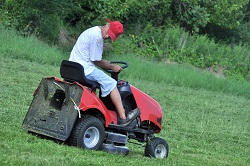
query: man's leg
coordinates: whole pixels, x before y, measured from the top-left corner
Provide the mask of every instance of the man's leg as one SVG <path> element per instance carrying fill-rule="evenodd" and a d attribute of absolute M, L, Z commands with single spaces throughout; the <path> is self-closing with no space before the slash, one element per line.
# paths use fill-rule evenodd
<path fill-rule="evenodd" d="M 117 86 L 117 82 L 112 78 L 107 75 L 102 71 L 98 69 L 95 69 L 93 72 L 85 76 L 90 80 L 97 81 L 101 86 L 101 92 L 102 92 L 101 96 L 104 97 L 105 97 L 110 94 L 110 97 L 112 101 L 115 106 L 119 116 L 120 120 L 120 122 L 118 123 L 125 125 L 129 124 L 132 120 L 138 116 L 139 112 L 138 110 L 131 112 L 126 117 L 125 110 L 122 103 L 120 94 L 116 86 Z"/>
<path fill-rule="evenodd" d="M 116 86 L 111 92 L 110 95 L 110 97 L 112 101 L 115 106 L 120 118 L 120 120 L 118 120 L 118 124 L 124 126 L 126 126 L 127 125 L 139 115 L 139 111 L 138 109 L 134 109 L 134 110 L 129 112 L 126 118 L 125 111 L 125 110 L 122 103 L 120 94 Z"/>
<path fill-rule="evenodd" d="M 110 95 L 112 101 L 115 106 L 117 111 L 118 111 L 119 117 L 122 119 L 126 119 L 125 111 L 121 100 L 121 97 L 117 88 L 116 86 L 111 92 Z"/>

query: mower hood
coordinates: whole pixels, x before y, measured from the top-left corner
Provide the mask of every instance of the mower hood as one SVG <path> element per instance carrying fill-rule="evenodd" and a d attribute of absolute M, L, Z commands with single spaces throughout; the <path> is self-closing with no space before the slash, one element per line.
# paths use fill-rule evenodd
<path fill-rule="evenodd" d="M 160 131 L 162 128 L 162 122 L 163 112 L 161 107 L 159 103 L 151 97 L 135 87 L 131 85 L 131 89 L 136 101 L 136 103 L 141 112 L 141 116 L 140 114 L 141 120 L 142 122 L 147 120 L 151 122 L 158 128 L 157 132 L 161 132 Z"/>

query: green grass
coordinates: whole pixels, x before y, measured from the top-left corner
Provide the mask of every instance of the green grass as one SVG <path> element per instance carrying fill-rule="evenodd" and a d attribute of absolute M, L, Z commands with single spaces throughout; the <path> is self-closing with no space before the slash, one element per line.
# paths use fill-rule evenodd
<path fill-rule="evenodd" d="M 245 81 L 236 81 L 225 79 L 216 78 L 215 76 L 208 72 L 204 71 L 199 71 L 199 69 L 186 65 L 179 65 L 167 64 L 156 62 L 153 63 L 149 61 L 143 59 L 130 54 L 123 56 L 112 56 L 106 58 L 113 60 L 123 60 L 129 62 L 130 67 L 128 68 L 128 72 L 122 74 L 129 80 L 135 78 L 143 80 L 154 81 L 160 82 L 176 86 L 188 87 L 198 89 L 205 89 L 214 91 L 218 91 L 230 94 L 238 95 L 243 96 L 250 98 L 250 83 Z M 0 41 L 0 48 L 1 56 L 6 57 L 10 57 L 16 59 L 24 59 L 32 62 L 36 62 L 42 64 L 49 64 L 59 66 L 62 59 L 68 59 L 70 53 L 64 53 L 55 47 L 51 47 L 44 43 L 38 40 L 34 37 L 24 38 L 20 36 L 16 35 L 15 31 L 5 30 L 0 25 L 0 38 L 5 39 Z"/>
<path fill-rule="evenodd" d="M 35 61 L 43 64 L 47 63 L 48 64 L 57 65 L 60 63 L 62 59 L 66 58 L 66 55 L 61 51 L 55 47 L 51 47 L 46 44 L 45 43 L 38 40 L 34 37 L 33 36 L 26 38 L 19 36 L 14 31 L 10 30 L 5 30 L 1 25 L 0 28 L 0 44 L 1 56 L 8 57 L 16 58 L 19 59 L 23 59 L 31 61 Z"/>
<path fill-rule="evenodd" d="M 16 46 L 14 48 L 10 45 L 1 46 L 0 49 L 0 87 L 0 123 L 1 127 L 0 134 L 0 165 L 250 165 L 250 143 L 249 139 L 250 135 L 250 131 L 249 112 L 250 108 L 249 87 L 249 83 L 245 82 L 234 82 L 217 78 L 208 73 L 200 71 L 191 67 L 180 65 L 168 65 L 149 62 L 132 56 L 116 57 L 109 57 L 113 59 L 121 59 L 129 62 L 130 67 L 121 74 L 121 78 L 129 81 L 129 82 L 150 95 L 160 102 L 164 110 L 163 129 L 159 136 L 167 140 L 170 146 L 170 153 L 169 158 L 164 160 L 152 159 L 143 156 L 144 148 L 132 144 L 128 144 L 131 151 L 128 156 L 115 155 L 99 151 L 82 150 L 29 134 L 22 129 L 22 122 L 32 100 L 32 94 L 43 77 L 50 76 L 59 76 L 59 66 L 53 64 L 59 64 L 61 59 L 66 58 L 56 49 L 48 46 L 32 38 L 24 39 L 15 35 L 11 37 L 17 41 L 8 41 Z M 32 42 L 36 48 L 36 45 L 40 45 L 41 59 L 36 58 L 36 53 L 32 54 Z M 3 50 L 7 50 L 12 48 L 14 52 L 11 56 L 7 56 Z M 18 59 L 19 52 L 23 52 L 26 55 Z M 58 55 L 58 59 L 51 58 L 54 54 Z M 245 92 L 237 92 L 245 88 Z M 18 47 L 27 48 L 31 49 L 22 49 Z M 233 87 L 238 87 L 231 91 Z M 39 62 L 43 59 L 42 63 Z"/>
<path fill-rule="evenodd" d="M 108 58 L 113 59 L 121 60 L 129 62 L 130 67 L 129 67 L 127 72 L 122 73 L 122 76 L 130 80 L 136 78 L 140 80 L 154 81 L 154 82 L 171 85 L 176 86 L 187 87 L 195 89 L 204 89 L 218 92 L 222 92 L 235 95 L 244 96 L 250 99 L 250 83 L 246 81 L 240 81 L 218 78 L 212 74 L 206 71 L 201 70 L 188 65 L 167 64 L 147 61 L 132 55 L 127 55 L 125 56 L 119 56 Z"/>

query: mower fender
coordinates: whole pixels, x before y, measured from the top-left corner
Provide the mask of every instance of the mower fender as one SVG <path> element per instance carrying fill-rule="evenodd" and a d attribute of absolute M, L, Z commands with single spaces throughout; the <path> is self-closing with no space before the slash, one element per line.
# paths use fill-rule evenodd
<path fill-rule="evenodd" d="M 96 95 L 95 93 L 91 92 L 92 91 L 84 87 L 84 91 L 81 98 L 80 110 L 84 111 L 83 112 L 91 110 L 98 110 L 102 115 L 104 119 L 105 125 L 107 128 L 108 126 L 108 125 L 113 123 L 117 123 L 117 116 L 115 112 L 107 109 L 105 105 L 102 102 Z"/>
<path fill-rule="evenodd" d="M 141 121 L 146 121 L 148 120 L 154 124 L 158 129 L 156 132 L 160 132 L 161 128 L 162 130 L 162 125 L 161 123 L 163 115 L 163 112 L 161 107 L 159 103 L 151 97 L 145 93 L 141 91 L 135 87 L 131 85 L 131 89 L 136 101 L 136 103 L 141 112 L 141 117 L 140 115 Z"/>

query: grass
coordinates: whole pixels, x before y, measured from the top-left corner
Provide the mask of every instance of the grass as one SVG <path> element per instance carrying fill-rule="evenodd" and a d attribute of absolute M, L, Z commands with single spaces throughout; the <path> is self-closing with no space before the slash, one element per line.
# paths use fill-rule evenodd
<path fill-rule="evenodd" d="M 129 80 L 136 78 L 142 80 L 152 81 L 175 86 L 187 87 L 195 89 L 203 89 L 230 94 L 236 95 L 243 96 L 250 98 L 250 83 L 246 81 L 239 81 L 219 78 L 215 77 L 212 73 L 195 68 L 189 65 L 167 64 L 147 61 L 140 58 L 135 57 L 132 55 L 128 55 L 124 56 L 108 57 L 111 59 L 121 60 L 129 62 L 130 67 L 127 72 L 122 73 L 122 75 Z"/>
<path fill-rule="evenodd" d="M 163 129 L 159 136 L 167 140 L 171 148 L 169 158 L 164 160 L 151 159 L 143 156 L 144 148 L 132 144 L 128 144 L 131 151 L 128 156 L 115 155 L 99 151 L 92 151 L 79 149 L 26 133 L 22 128 L 22 122 L 32 100 L 32 94 L 43 77 L 50 76 L 59 76 L 59 66 L 53 64 L 59 64 L 59 61 L 53 62 L 50 55 L 56 54 L 60 55 L 58 60 L 64 57 L 55 48 L 51 48 L 44 44 L 40 45 L 44 61 L 41 65 L 39 58 L 31 57 L 37 55 L 32 53 L 31 46 L 26 46 L 40 41 L 34 40 L 32 43 L 29 38 L 25 39 L 13 36 L 16 41 L 15 52 L 11 56 L 7 56 L 2 50 L 12 49 L 11 46 L 5 45 L 9 48 L 0 47 L 0 87 L 0 123 L 1 127 L 0 134 L 0 165 L 250 165 L 250 143 L 249 139 L 250 135 L 249 113 L 250 107 L 250 98 L 245 94 L 249 93 L 249 83 L 245 82 L 234 82 L 217 78 L 208 73 L 202 72 L 187 66 L 179 65 L 167 65 L 150 62 L 134 57 L 129 56 L 125 57 L 109 57 L 113 59 L 121 59 L 129 62 L 130 67 L 121 74 L 121 78 L 127 80 L 132 84 L 149 94 L 160 102 L 164 111 Z M 23 42 L 22 48 L 29 47 L 31 48 L 23 50 L 18 46 L 18 42 Z M 22 51 L 28 57 L 16 58 Z M 238 94 L 238 90 L 245 88 L 245 93 Z M 224 87 L 223 85 L 229 86 L 227 90 L 220 90 Z M 229 91 L 231 87 L 238 87 L 233 91 Z M 220 83 L 215 84 L 216 80 Z"/>
<path fill-rule="evenodd" d="M 35 61 L 40 63 L 45 64 L 45 63 L 55 65 L 59 65 L 62 59 L 66 58 L 66 54 L 65 54 L 54 46 L 52 47 L 49 46 L 43 42 L 39 41 L 35 37 L 31 36 L 27 38 L 23 38 L 23 37 L 17 35 L 15 31 L 9 30 L 4 29 L 1 25 L 0 28 L 0 38 L 4 40 L 0 40 L 0 44 L 1 56 L 8 57 L 16 58 L 19 59 L 23 59 L 31 61 Z"/>

